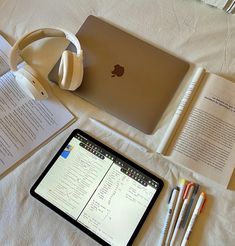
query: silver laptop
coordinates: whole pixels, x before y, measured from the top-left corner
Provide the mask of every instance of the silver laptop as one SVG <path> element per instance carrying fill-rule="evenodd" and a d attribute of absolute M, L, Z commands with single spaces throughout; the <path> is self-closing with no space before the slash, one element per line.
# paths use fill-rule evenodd
<path fill-rule="evenodd" d="M 82 84 L 74 93 L 91 103 L 101 108 L 145 133 L 150 134 L 152 133 L 166 108 L 172 98 L 189 67 L 188 63 L 157 48 L 106 22 L 101 19 L 94 16 L 89 16 L 79 30 L 77 36 L 80 41 L 84 55 L 84 78 Z M 49 74 L 49 79 L 56 82 L 59 61 Z M 73 46 L 71 45 L 67 48 L 73 50 Z"/>

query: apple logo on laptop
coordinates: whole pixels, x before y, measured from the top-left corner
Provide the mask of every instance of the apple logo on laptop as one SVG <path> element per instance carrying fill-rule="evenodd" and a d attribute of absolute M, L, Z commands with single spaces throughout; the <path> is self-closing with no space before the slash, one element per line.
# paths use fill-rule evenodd
<path fill-rule="evenodd" d="M 118 64 L 117 63 L 114 67 L 113 71 L 110 73 L 112 73 L 112 77 L 119 76 L 117 77 L 121 77 L 124 73 L 124 67 Z"/>

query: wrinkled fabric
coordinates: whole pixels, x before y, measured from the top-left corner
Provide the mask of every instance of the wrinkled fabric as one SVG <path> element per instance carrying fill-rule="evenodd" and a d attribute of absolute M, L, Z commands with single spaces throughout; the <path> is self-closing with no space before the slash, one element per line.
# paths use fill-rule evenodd
<path fill-rule="evenodd" d="M 54 92 L 61 100 L 78 118 L 77 122 L 60 134 L 3 178 L 0 181 L 0 246 L 43 245 L 69 246 L 74 245 L 96 245 L 97 243 L 78 229 L 30 196 L 29 189 L 60 147 L 63 142 L 74 128 L 79 128 L 91 134 L 98 139 L 132 160 L 164 179 L 165 187 L 140 232 L 135 242 L 136 245 L 155 245 L 159 238 L 167 209 L 167 201 L 170 189 L 177 184 L 180 177 L 198 182 L 208 195 L 207 203 L 195 226 L 190 239 L 191 245 L 209 245 L 213 246 L 234 245 L 235 235 L 235 176 L 233 174 L 228 191 L 206 178 L 176 165 L 170 162 L 153 152 L 145 153 L 113 134 L 104 130 L 98 130 L 88 118 L 91 116 L 105 122 L 125 135 L 143 144 L 151 150 L 155 150 L 179 101 L 179 96 L 164 116 L 156 132 L 152 135 L 146 135 L 107 113 L 70 93 L 59 89 L 57 85 L 51 84 Z M 58 26 L 69 30 L 75 33 L 90 13 L 99 16 L 154 45 L 162 48 L 190 62 L 203 66 L 209 71 L 235 81 L 235 19 L 233 15 L 228 15 L 199 1 L 181 0 L 126 0 L 122 1 L 114 0 L 107 1 L 101 0 L 80 1 L 76 0 L 60 1 L 50 0 L 32 1 L 20 0 L 0 0 L 0 32 L 12 44 L 22 35 L 36 28 L 50 26 Z M 46 76 L 60 55 L 67 43 L 57 40 L 45 40 L 37 42 L 24 52 L 25 59 L 36 68 L 42 75 Z"/>

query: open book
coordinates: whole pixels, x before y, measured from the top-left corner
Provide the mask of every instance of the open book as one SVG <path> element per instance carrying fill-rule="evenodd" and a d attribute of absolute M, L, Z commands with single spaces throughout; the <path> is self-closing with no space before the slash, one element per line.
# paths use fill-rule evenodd
<path fill-rule="evenodd" d="M 49 92 L 49 96 L 48 100 L 42 101 L 35 101 L 24 94 L 19 85 L 15 80 L 13 74 L 9 69 L 8 62 L 8 58 L 11 47 L 4 38 L 0 35 L 0 177 L 4 176 L 7 171 L 27 157 L 66 126 L 72 123 L 75 119 L 75 118 L 58 99 Z"/>
<path fill-rule="evenodd" d="M 235 166 L 235 83 L 213 74 L 207 73 L 203 68 L 198 68 L 194 74 L 192 81 L 171 121 L 157 150 L 160 153 L 166 156 L 173 161 L 212 179 L 222 185 L 227 186 Z"/>
<path fill-rule="evenodd" d="M 212 6 L 216 7 L 220 9 L 222 9 L 228 13 L 233 14 L 235 14 L 235 1 L 233 0 L 200 0 L 203 2 Z"/>

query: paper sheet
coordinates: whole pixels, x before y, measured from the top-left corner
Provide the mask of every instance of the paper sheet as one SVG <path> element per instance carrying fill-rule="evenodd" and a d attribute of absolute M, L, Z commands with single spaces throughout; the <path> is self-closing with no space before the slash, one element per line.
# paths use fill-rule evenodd
<path fill-rule="evenodd" d="M 25 95 L 20 86 L 15 80 L 12 71 L 5 72 L 9 70 L 8 63 L 8 57 L 10 46 L 1 36 L 0 41 L 0 71 L 5 74 L 0 77 L 0 175 L 11 166 L 19 161 L 26 156 L 30 154 L 33 150 L 51 137 L 66 125 L 74 119 L 74 117 L 54 96 L 50 94 L 49 99 L 42 101 L 35 101 Z"/>

